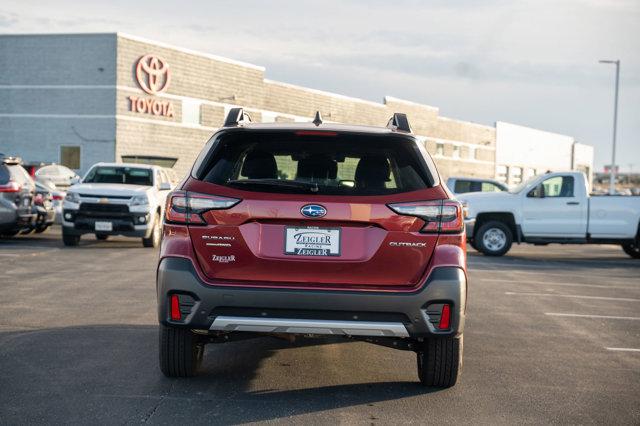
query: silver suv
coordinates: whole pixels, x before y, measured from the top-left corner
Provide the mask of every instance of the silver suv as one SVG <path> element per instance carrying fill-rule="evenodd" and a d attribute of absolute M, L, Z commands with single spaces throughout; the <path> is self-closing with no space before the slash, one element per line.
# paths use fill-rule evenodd
<path fill-rule="evenodd" d="M 36 215 L 33 210 L 33 201 L 35 193 L 35 183 L 21 165 L 21 159 L 16 157 L 5 157 L 0 154 L 0 236 L 13 236 L 22 230 L 30 226 Z"/>

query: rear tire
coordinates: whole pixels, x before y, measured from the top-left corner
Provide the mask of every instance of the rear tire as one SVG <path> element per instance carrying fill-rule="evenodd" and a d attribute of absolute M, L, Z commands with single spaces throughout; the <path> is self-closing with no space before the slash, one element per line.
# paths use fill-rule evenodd
<path fill-rule="evenodd" d="M 150 236 L 147 238 L 142 238 L 142 242 L 144 247 L 152 248 L 156 248 L 160 245 L 162 229 L 161 224 L 160 214 L 156 213 L 154 218 L 154 222 L 153 229 Z"/>
<path fill-rule="evenodd" d="M 195 334 L 189 329 L 177 328 L 160 325 L 159 346 L 160 369 L 166 377 L 191 377 L 196 375 L 198 369 L 202 362 L 204 350 L 204 345 L 201 341 L 199 336 Z"/>
<path fill-rule="evenodd" d="M 418 378 L 423 386 L 445 388 L 451 387 L 455 385 L 462 369 L 463 345 L 463 336 L 456 338 L 451 337 L 445 338 L 434 338 L 430 339 L 423 344 L 422 350 L 417 353 Z"/>
<path fill-rule="evenodd" d="M 625 253 L 629 255 L 631 257 L 636 259 L 640 259 L 640 240 L 636 239 L 636 241 L 629 243 L 622 244 L 622 247 Z"/>
<path fill-rule="evenodd" d="M 105 234 L 96 234 L 96 239 L 99 240 L 103 241 L 107 240 L 109 236 Z"/>
<path fill-rule="evenodd" d="M 474 238 L 474 242 L 478 250 L 484 254 L 490 256 L 501 256 L 507 253 L 511 248 L 513 240 L 513 236 L 509 227 L 504 223 L 500 221 L 490 221 L 480 226 Z"/>
<path fill-rule="evenodd" d="M 65 246 L 78 246 L 79 244 L 80 239 L 80 235 L 76 235 L 70 234 L 65 232 L 63 227 L 62 237 L 63 241 L 63 242 Z"/>

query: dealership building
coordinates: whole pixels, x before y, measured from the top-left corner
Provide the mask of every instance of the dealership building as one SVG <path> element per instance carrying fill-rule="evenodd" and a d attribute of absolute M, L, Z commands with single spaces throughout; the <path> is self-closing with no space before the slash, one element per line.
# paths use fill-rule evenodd
<path fill-rule="evenodd" d="M 27 163 L 50 162 L 60 163 L 84 173 L 93 164 L 100 161 L 142 161 L 170 165 L 180 174 L 186 173 L 202 146 L 222 123 L 230 108 L 242 106 L 255 122 L 309 122 L 319 110 L 326 121 L 356 124 L 383 126 L 395 111 L 407 113 L 414 132 L 432 155 L 443 176 L 497 177 L 513 185 L 530 174 L 553 170 L 579 169 L 592 173 L 593 151 L 589 146 L 578 144 L 570 137 L 500 122 L 490 126 L 443 117 L 437 108 L 387 96 L 379 103 L 265 79 L 263 67 L 117 33 L 101 34 L 64 34 L 0 35 L 0 153 L 22 157 Z"/>

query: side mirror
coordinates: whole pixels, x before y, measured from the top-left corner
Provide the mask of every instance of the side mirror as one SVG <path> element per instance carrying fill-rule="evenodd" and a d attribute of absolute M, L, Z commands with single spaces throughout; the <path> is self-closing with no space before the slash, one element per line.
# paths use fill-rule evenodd
<path fill-rule="evenodd" d="M 543 186 L 539 185 L 532 189 L 531 189 L 527 195 L 528 198 L 544 198 L 544 193 Z"/>
<path fill-rule="evenodd" d="M 161 182 L 159 186 L 159 190 L 170 190 L 171 188 L 171 184 L 168 182 Z"/>
<path fill-rule="evenodd" d="M 79 176 L 75 176 L 71 178 L 70 179 L 69 181 L 70 185 L 74 185 L 79 183 L 81 182 L 81 178 Z"/>

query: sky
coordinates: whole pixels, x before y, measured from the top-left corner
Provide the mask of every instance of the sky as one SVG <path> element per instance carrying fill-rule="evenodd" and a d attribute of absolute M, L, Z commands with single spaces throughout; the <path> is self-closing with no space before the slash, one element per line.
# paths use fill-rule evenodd
<path fill-rule="evenodd" d="M 266 78 L 380 102 L 387 95 L 439 107 L 443 116 L 491 125 L 500 120 L 573 136 L 577 141 L 595 146 L 596 172 L 611 161 L 615 66 L 599 64 L 598 59 L 621 59 L 617 160 L 621 171 L 640 170 L 640 0 L 538 0 L 534 1 L 496 0 L 414 0 L 230 1 L 73 1 L 0 0 L 0 33 L 122 32 L 267 67 Z"/>

